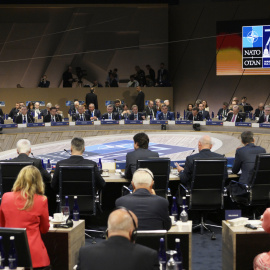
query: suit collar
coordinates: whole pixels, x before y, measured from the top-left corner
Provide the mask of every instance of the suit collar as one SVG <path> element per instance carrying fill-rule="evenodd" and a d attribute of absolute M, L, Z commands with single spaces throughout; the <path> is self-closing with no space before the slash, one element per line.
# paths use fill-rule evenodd
<path fill-rule="evenodd" d="M 199 152 L 201 153 L 202 152 L 210 152 L 212 150 L 208 149 L 203 149 Z"/>
<path fill-rule="evenodd" d="M 30 157 L 28 155 L 24 153 L 21 153 L 17 156 L 20 157 Z"/>
<path fill-rule="evenodd" d="M 141 189 L 138 189 L 132 194 L 137 195 L 151 195 L 151 194 L 148 190 L 144 188 L 139 188 Z"/>
<path fill-rule="evenodd" d="M 70 159 L 84 159 L 83 156 L 77 155 L 72 155 L 71 154 Z"/>
<path fill-rule="evenodd" d="M 246 147 L 254 147 L 255 146 L 254 143 L 250 143 L 246 145 L 244 146 Z"/>
<path fill-rule="evenodd" d="M 131 243 L 126 237 L 120 236 L 112 236 L 106 241 L 110 242 L 125 243 Z"/>

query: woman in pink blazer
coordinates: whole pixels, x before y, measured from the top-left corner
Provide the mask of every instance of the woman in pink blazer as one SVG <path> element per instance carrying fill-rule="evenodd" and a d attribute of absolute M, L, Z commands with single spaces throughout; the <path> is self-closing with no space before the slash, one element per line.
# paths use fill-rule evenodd
<path fill-rule="evenodd" d="M 26 166 L 21 170 L 13 187 L 12 192 L 5 193 L 2 198 L 1 209 L 1 218 L 0 223 L 2 227 L 21 228 L 26 228 L 29 246 L 32 260 L 33 269 L 50 269 L 50 260 L 45 246 L 41 237 L 41 233 L 47 233 L 50 227 L 49 223 L 48 204 L 47 199 L 44 195 L 44 184 L 39 170 L 33 166 Z"/>

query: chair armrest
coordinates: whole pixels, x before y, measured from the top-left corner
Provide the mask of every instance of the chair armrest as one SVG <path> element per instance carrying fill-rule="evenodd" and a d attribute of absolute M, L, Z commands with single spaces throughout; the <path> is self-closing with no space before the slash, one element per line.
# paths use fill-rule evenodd
<path fill-rule="evenodd" d="M 250 192 L 250 186 L 248 185 L 237 181 L 231 180 L 231 182 L 235 183 L 242 186 L 246 188 L 247 192 Z"/>
<path fill-rule="evenodd" d="M 179 187 L 181 186 L 185 191 L 186 193 L 186 197 L 189 197 L 190 195 L 190 190 L 187 189 L 184 185 L 180 184 Z"/>

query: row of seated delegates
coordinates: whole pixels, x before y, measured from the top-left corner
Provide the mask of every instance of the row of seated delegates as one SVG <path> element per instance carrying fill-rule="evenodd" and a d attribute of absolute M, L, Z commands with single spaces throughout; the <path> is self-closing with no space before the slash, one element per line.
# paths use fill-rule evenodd
<path fill-rule="evenodd" d="M 79 260 L 77 270 L 98 270 L 102 269 L 133 270 L 143 269 L 148 270 L 160 269 L 157 251 L 135 243 L 137 230 L 139 222 L 135 214 L 131 211 L 127 209 L 122 208 L 113 211 L 109 216 L 108 221 L 107 235 L 108 239 L 97 244 L 82 247 L 79 252 Z M 106 259 L 104 259 L 104 254 L 106 254 Z"/>

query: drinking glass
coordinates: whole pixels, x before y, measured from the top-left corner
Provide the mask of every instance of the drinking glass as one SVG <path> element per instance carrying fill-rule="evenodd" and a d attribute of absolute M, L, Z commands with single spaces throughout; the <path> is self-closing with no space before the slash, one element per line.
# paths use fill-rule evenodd
<path fill-rule="evenodd" d="M 62 206 L 61 209 L 61 211 L 63 215 L 65 222 L 67 222 L 65 221 L 69 218 L 70 214 L 70 211 L 69 206 Z"/>
<path fill-rule="evenodd" d="M 175 250 L 170 250 L 166 252 L 169 256 L 170 254 L 170 259 L 168 261 L 166 265 L 166 270 L 177 270 L 177 266 L 173 258 L 173 255 L 177 253 Z"/>

